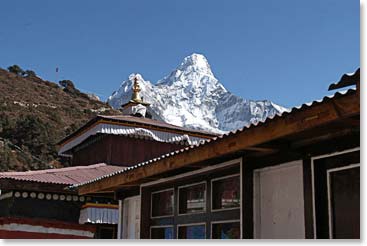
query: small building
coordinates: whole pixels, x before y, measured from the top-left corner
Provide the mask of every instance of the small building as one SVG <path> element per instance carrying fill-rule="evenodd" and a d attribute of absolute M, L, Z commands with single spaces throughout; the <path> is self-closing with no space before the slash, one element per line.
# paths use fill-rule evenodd
<path fill-rule="evenodd" d="M 184 146 L 196 145 L 203 141 L 217 136 L 217 134 L 177 126 L 160 121 L 151 119 L 147 110 L 149 103 L 143 102 L 139 95 L 140 89 L 137 79 L 135 77 L 132 99 L 127 103 L 122 106 L 123 115 L 107 116 L 99 115 L 88 122 L 78 130 L 59 142 L 59 155 L 71 158 L 72 165 L 88 165 L 102 162 L 110 165 L 125 166 L 130 166 L 159 156 L 164 153 L 168 153 L 172 151 L 180 149 Z"/>
<path fill-rule="evenodd" d="M 137 80 L 135 80 L 132 100 L 122 106 L 123 115 L 107 116 L 99 115 L 88 122 L 74 133 L 59 142 L 59 155 L 71 158 L 72 167 L 37 171 L 0 173 L 0 238 L 116 238 L 121 227 L 117 228 L 119 214 L 117 200 L 112 192 L 98 192 L 85 196 L 79 196 L 76 191 L 66 189 L 67 187 L 90 181 L 95 179 L 135 165 L 140 162 L 161 156 L 161 155 L 181 148 L 185 146 L 192 146 L 216 136 L 215 134 L 183 128 L 149 118 L 147 108 L 149 104 L 143 101 L 139 95 L 140 88 Z"/>
<path fill-rule="evenodd" d="M 38 171 L 16 172 L 6 172 L 0 173 L 0 185 L 1 189 L 0 200 L 0 238 L 110 238 L 115 238 L 117 233 L 118 213 L 118 206 L 113 198 L 107 195 L 93 196 L 79 196 L 75 191 L 65 190 L 65 187 L 82 182 L 123 169 L 122 167 L 115 166 L 111 166 L 104 164 L 95 164 L 95 165 L 43 170 Z"/>
<path fill-rule="evenodd" d="M 94 194 L 98 192 L 111 192 L 119 200 L 120 216 L 119 227 L 122 228 L 119 238 L 166 239 L 178 238 L 247 239 L 286 239 L 360 238 L 360 105 L 359 70 L 351 75 L 346 75 L 331 89 L 338 89 L 345 85 L 357 85 L 356 88 L 337 92 L 320 100 L 304 104 L 265 121 L 206 141 L 195 146 L 189 146 L 137 164 L 108 175 L 69 187 L 78 190 L 79 195 Z"/>

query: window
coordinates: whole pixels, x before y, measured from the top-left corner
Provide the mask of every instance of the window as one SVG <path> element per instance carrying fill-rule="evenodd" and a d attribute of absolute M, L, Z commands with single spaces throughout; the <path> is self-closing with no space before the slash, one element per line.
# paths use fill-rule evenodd
<path fill-rule="evenodd" d="M 212 210 L 230 209 L 235 208 L 240 208 L 240 178 L 239 174 L 234 176 L 229 176 L 222 178 L 212 180 Z"/>
<path fill-rule="evenodd" d="M 200 224 L 196 225 L 192 225 L 178 226 L 178 239 L 205 239 L 206 237 L 205 228 L 205 224 Z"/>
<path fill-rule="evenodd" d="M 211 238 L 214 232 L 214 238 L 238 238 L 242 237 L 240 224 L 241 216 L 241 198 L 242 194 L 240 180 L 241 182 L 241 160 L 237 159 L 214 166 L 209 166 L 208 169 L 192 172 L 186 172 L 177 176 L 162 178 L 162 180 L 152 182 L 143 185 L 141 191 L 143 204 L 150 205 L 150 212 L 142 214 L 141 227 L 141 238 L 154 238 L 195 239 L 202 239 Z"/>
<path fill-rule="evenodd" d="M 179 214 L 185 214 L 192 213 L 203 212 L 205 211 L 206 203 L 206 183 L 199 183 L 201 184 L 187 185 L 189 186 L 179 187 Z"/>
<path fill-rule="evenodd" d="M 234 222 L 213 222 L 212 227 L 212 238 L 215 239 L 240 239 L 240 222 L 238 221 Z"/>
<path fill-rule="evenodd" d="M 103 226 L 97 226 L 97 230 L 95 236 L 95 238 L 102 239 L 115 239 L 116 237 L 116 226 L 110 226 L 107 225 Z"/>
<path fill-rule="evenodd" d="M 164 227 L 151 227 L 151 239 L 173 239 L 173 227 L 171 226 L 168 226 Z"/>
<path fill-rule="evenodd" d="M 174 193 L 173 189 L 168 189 L 170 190 L 166 190 L 152 193 L 151 197 L 151 201 L 152 207 L 151 216 L 154 217 L 172 216 L 173 214 L 173 197 Z"/>

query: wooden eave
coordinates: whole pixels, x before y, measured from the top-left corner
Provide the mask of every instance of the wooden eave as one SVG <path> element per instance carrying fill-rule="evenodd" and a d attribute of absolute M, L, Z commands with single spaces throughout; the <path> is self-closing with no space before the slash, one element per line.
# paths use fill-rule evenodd
<path fill-rule="evenodd" d="M 74 194 L 77 192 L 70 190 L 65 190 L 66 184 L 56 184 L 37 182 L 32 181 L 16 180 L 4 178 L 0 179 L 0 189 L 4 191 L 7 190 L 15 190 L 26 191 L 45 192 L 49 192 L 70 194 Z"/>
<path fill-rule="evenodd" d="M 246 151 L 272 152 L 277 150 L 266 147 L 257 147 L 260 145 L 274 140 L 299 134 L 305 131 L 309 131 L 336 121 L 355 117 L 360 114 L 360 110 L 359 89 L 346 94 L 324 99 L 321 103 L 316 103 L 311 106 L 306 106 L 294 112 L 286 113 L 283 115 L 251 127 L 209 142 L 200 146 L 191 148 L 180 153 L 172 155 L 146 165 L 83 185 L 78 188 L 78 193 L 82 195 L 96 192 L 106 190 L 112 191 L 123 187 L 136 186 L 143 182 L 147 182 L 147 178 L 151 178 L 176 169 L 188 167 L 216 158 L 223 156 L 227 156 Z"/>

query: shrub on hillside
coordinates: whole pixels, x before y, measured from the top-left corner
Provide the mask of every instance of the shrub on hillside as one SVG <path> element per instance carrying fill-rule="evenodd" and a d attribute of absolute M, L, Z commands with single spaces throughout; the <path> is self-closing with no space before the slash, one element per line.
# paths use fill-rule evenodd
<path fill-rule="evenodd" d="M 26 77 L 36 77 L 36 73 L 32 70 L 27 70 L 22 74 Z"/>
<path fill-rule="evenodd" d="M 8 67 L 8 71 L 17 75 L 21 76 L 25 73 L 24 72 L 18 65 L 13 65 Z"/>
<path fill-rule="evenodd" d="M 75 88 L 74 83 L 70 80 L 63 80 L 58 83 L 62 86 L 64 91 L 72 94 L 79 94 L 80 92 L 79 90 Z"/>
<path fill-rule="evenodd" d="M 7 138 L 13 143 L 23 149 L 29 149 L 30 153 L 35 156 L 41 159 L 49 161 L 48 159 L 50 154 L 57 158 L 55 146 L 51 144 L 56 138 L 49 124 L 44 122 L 36 116 L 32 115 L 28 115 L 17 120 L 14 128 L 8 129 L 4 129 L 3 135 Z"/>

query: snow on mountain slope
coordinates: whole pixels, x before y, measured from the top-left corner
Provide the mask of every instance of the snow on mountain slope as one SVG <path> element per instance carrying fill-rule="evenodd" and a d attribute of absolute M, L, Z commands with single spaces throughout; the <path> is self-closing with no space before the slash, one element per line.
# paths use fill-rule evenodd
<path fill-rule="evenodd" d="M 155 118 L 175 125 L 221 133 L 237 129 L 254 122 L 262 121 L 286 110 L 288 110 L 268 100 L 248 100 L 237 96 L 226 90 L 222 84 L 216 79 L 212 72 L 209 64 L 206 58 L 200 54 L 193 54 L 183 59 L 184 60 L 175 70 L 155 84 L 145 80 L 140 74 L 131 74 L 128 80 L 122 82 L 121 87 L 108 98 L 108 103 L 114 108 L 118 108 L 131 99 L 133 79 L 137 75 L 141 88 L 141 95 L 145 101 L 151 103 L 151 112 Z"/>

